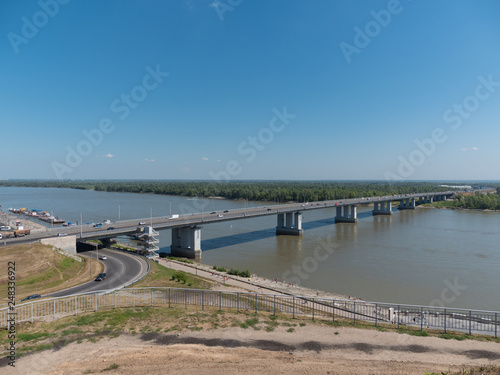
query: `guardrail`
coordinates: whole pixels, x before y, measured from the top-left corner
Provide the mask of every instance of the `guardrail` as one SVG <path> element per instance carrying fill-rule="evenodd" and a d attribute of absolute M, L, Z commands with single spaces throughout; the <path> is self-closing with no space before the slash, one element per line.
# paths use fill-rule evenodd
<path fill-rule="evenodd" d="M 123 307 L 154 306 L 182 307 L 195 306 L 205 308 L 244 310 L 258 312 L 284 313 L 293 316 L 305 316 L 314 319 L 334 321 L 339 318 L 352 320 L 355 324 L 360 321 L 377 325 L 383 323 L 423 330 L 430 329 L 488 335 L 498 338 L 498 312 L 492 311 L 473 310 L 375 302 L 331 299 L 244 292 L 231 292 L 193 289 L 159 288 L 133 288 L 111 291 L 99 291 L 91 293 L 37 300 L 10 307 L 0 309 L 0 327 L 9 327 L 14 316 L 15 323 L 42 321 L 53 321 L 66 316 L 107 309 Z"/>

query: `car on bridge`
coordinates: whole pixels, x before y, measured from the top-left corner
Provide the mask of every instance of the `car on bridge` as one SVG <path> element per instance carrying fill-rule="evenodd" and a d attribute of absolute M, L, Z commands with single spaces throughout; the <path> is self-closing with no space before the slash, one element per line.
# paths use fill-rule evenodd
<path fill-rule="evenodd" d="M 96 224 L 94 224 L 93 227 L 102 227 L 102 224 L 100 223 Z"/>
<path fill-rule="evenodd" d="M 100 256 L 99 259 L 102 260 L 107 260 L 107 257 L 103 255 L 104 256 Z"/>
<path fill-rule="evenodd" d="M 107 230 L 114 230 L 117 228 L 113 227 L 108 227 Z"/>
<path fill-rule="evenodd" d="M 100 273 L 95 279 L 95 281 L 104 281 L 102 280 L 106 279 L 106 273 Z"/>
<path fill-rule="evenodd" d="M 59 238 L 60 237 L 69 235 L 66 233 L 58 233 Z"/>
<path fill-rule="evenodd" d="M 146 225 L 146 222 L 142 221 L 140 221 L 138 225 Z"/>

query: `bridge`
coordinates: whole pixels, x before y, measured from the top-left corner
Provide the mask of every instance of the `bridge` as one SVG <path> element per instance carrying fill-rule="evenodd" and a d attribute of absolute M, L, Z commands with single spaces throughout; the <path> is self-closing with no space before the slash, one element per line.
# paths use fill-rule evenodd
<path fill-rule="evenodd" d="M 335 222 L 350 223 L 357 223 L 357 206 L 362 205 L 373 204 L 372 215 L 391 215 L 393 210 L 392 204 L 399 201 L 398 210 L 415 209 L 418 204 L 429 203 L 448 199 L 454 195 L 454 191 L 439 192 L 386 196 L 299 203 L 292 203 L 221 211 L 205 212 L 191 214 L 117 221 L 97 228 L 90 225 L 82 225 L 56 229 L 41 233 L 33 233 L 28 240 L 40 240 L 44 243 L 54 244 L 60 242 L 74 244 L 91 240 L 107 240 L 123 235 L 135 235 L 145 242 L 145 251 L 150 253 L 157 249 L 154 236 L 158 234 L 157 230 L 172 229 L 171 255 L 201 259 L 201 224 L 206 224 L 259 217 L 273 215 L 277 216 L 276 235 L 302 235 L 302 212 L 312 210 L 336 207 Z M 9 241 L 20 242 L 21 238 Z"/>

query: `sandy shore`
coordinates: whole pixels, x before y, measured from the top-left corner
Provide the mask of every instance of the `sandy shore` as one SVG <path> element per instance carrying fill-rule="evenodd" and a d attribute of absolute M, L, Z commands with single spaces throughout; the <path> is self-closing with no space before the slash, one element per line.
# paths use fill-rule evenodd
<path fill-rule="evenodd" d="M 229 290 L 227 289 L 219 289 L 223 287 L 242 289 L 253 292 L 279 294 L 285 294 L 308 297 L 316 297 L 336 299 L 342 299 L 361 300 L 352 296 L 348 296 L 340 294 L 321 291 L 287 283 L 286 281 L 280 281 L 270 280 L 253 274 L 251 278 L 246 278 L 230 275 L 216 271 L 210 265 L 196 264 L 187 264 L 177 261 L 168 260 L 159 258 L 159 263 L 164 266 L 172 269 L 179 270 L 204 277 L 215 282 L 219 290 Z"/>
<path fill-rule="evenodd" d="M 89 342 L 73 343 L 59 349 L 44 351 L 18 359 L 15 368 L 1 368 L 0 372 L 8 374 L 57 375 L 76 375 L 106 372 L 113 374 L 224 374 L 420 374 L 453 370 L 474 366 L 500 364 L 500 344 L 492 342 L 464 341 L 448 340 L 432 337 L 419 337 L 387 332 L 351 328 L 308 325 L 298 326 L 291 333 L 284 327 L 280 327 L 273 332 L 235 327 L 195 332 L 165 333 L 152 332 L 141 335 L 125 335 L 112 339 L 103 339 L 95 343 Z"/>

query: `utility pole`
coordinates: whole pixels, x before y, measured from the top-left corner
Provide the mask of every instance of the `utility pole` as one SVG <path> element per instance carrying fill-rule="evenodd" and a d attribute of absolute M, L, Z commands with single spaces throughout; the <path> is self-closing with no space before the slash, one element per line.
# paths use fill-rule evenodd
<path fill-rule="evenodd" d="M 118 205 L 118 221 L 120 221 L 120 205 Z"/>
<path fill-rule="evenodd" d="M 80 238 L 81 239 L 83 235 L 83 226 L 82 213 L 80 213 L 80 225 L 81 229 Z"/>

